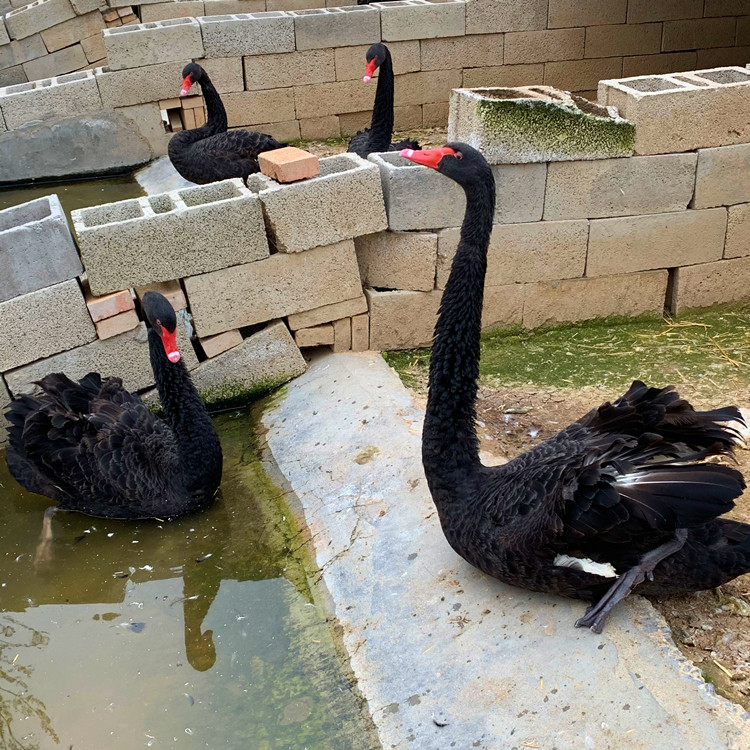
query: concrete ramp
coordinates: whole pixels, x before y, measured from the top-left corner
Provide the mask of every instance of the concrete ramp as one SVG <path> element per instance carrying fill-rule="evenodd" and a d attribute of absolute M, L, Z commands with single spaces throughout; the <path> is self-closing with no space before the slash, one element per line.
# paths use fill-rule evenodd
<path fill-rule="evenodd" d="M 750 747 L 750 718 L 742 709 L 716 695 L 673 645 L 663 619 L 646 600 L 635 596 L 618 607 L 601 636 L 572 627 L 585 608 L 583 603 L 521 591 L 484 576 L 459 558 L 444 540 L 421 467 L 420 438 L 423 417 L 396 375 L 377 353 L 328 355 L 314 362 L 265 416 L 270 450 L 301 502 L 313 536 L 321 580 L 343 633 L 343 642 L 384 748 L 431 750 L 592 749 L 701 750 Z"/>

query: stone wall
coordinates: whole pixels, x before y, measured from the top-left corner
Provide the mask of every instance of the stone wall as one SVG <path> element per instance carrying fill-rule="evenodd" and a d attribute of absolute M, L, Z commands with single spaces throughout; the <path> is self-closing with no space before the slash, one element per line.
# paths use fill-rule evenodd
<path fill-rule="evenodd" d="M 403 129 L 446 125 L 450 89 L 463 87 L 546 84 L 592 96 L 600 79 L 743 64 L 750 59 L 750 6 L 743 0 L 449 0 L 442 2 L 415 0 L 359 6 L 328 0 L 329 10 L 317 8 L 324 0 L 184 0 L 131 5 L 129 0 L 40 0 L 25 7 L 12 0 L 13 9 L 0 20 L 0 87 L 53 77 L 29 88 L 33 91 L 56 86 L 55 76 L 95 67 L 101 107 L 119 109 L 137 123 L 157 154 L 164 153 L 171 132 L 203 122 L 201 99 L 177 100 L 180 68 L 192 57 L 204 63 L 225 99 L 231 127 L 252 126 L 282 139 L 334 137 L 353 133 L 368 124 L 375 86 L 361 83 L 366 46 L 381 39 L 391 45 L 396 73 L 396 128 Z M 43 114 L 70 115 L 70 96 L 52 104 L 48 96 Z M 5 105 L 16 89 L 0 90 L 0 130 L 18 127 L 3 121 Z M 187 23 L 171 23 L 178 18 L 196 19 Z"/>

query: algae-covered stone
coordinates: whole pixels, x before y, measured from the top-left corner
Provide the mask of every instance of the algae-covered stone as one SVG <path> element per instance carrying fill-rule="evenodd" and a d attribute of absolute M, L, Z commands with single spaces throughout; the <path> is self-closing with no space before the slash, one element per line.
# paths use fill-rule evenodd
<path fill-rule="evenodd" d="M 548 87 L 535 87 L 460 89 L 452 90 L 450 102 L 448 140 L 467 143 L 479 149 L 491 164 L 600 159 L 633 155 L 635 126 L 606 108 L 574 95 Z"/>

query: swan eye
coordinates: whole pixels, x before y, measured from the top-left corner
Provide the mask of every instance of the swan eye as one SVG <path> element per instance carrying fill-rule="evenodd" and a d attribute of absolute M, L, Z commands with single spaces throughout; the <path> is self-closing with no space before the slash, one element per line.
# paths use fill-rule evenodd
<path fill-rule="evenodd" d="M 455 154 L 456 159 L 460 160 L 463 158 L 463 154 L 459 151 L 456 151 Z"/>

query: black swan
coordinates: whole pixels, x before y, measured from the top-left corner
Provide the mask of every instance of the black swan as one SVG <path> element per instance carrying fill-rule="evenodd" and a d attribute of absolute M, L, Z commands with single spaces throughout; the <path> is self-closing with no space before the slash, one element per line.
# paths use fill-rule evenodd
<path fill-rule="evenodd" d="M 44 392 L 40 396 L 23 395 L 11 402 L 7 412 L 9 445 L 5 454 L 11 474 L 28 490 L 52 498 L 57 503 L 45 516 L 47 535 L 50 517 L 55 510 L 79 511 L 93 516 L 124 519 L 177 517 L 203 508 L 212 503 L 221 480 L 222 452 L 217 434 L 181 360 L 176 341 L 176 315 L 168 300 L 156 292 L 147 292 L 141 305 L 149 326 L 148 337 L 150 358 L 165 417 L 160 420 L 145 406 L 140 397 L 125 390 L 119 377 L 104 378 L 92 372 L 77 383 L 62 374 L 49 374 L 39 384 Z"/>
<path fill-rule="evenodd" d="M 399 151 L 404 148 L 419 149 L 419 144 L 412 140 L 406 139 L 398 143 L 391 143 L 394 124 L 394 78 L 390 51 L 383 43 L 372 44 L 366 54 L 367 65 L 363 82 L 369 82 L 372 78 L 376 68 L 380 69 L 370 128 L 358 132 L 350 141 L 348 151 L 365 158 L 372 152 Z"/>
<path fill-rule="evenodd" d="M 502 466 L 486 467 L 480 463 L 475 421 L 483 292 L 495 200 L 495 185 L 491 169 L 479 152 L 467 145 L 455 142 L 443 148 L 401 153 L 411 161 L 434 168 L 463 187 L 467 201 L 460 242 L 442 298 L 433 344 L 422 446 L 424 469 L 445 537 L 456 552 L 485 573 L 518 587 L 570 596 L 596 602 L 576 624 L 600 633 L 613 606 L 637 586 L 638 593 L 662 595 L 713 588 L 750 570 L 750 525 L 722 518 L 745 487 L 742 475 L 731 467 L 698 461 L 708 456 L 731 455 L 739 431 L 726 423 L 744 424 L 735 406 L 698 413 L 670 387 L 656 390 L 636 380 L 623 397 L 594 409 L 556 435 Z"/>
<path fill-rule="evenodd" d="M 168 156 L 176 170 L 185 179 L 198 184 L 202 184 L 238 177 L 245 181 L 249 175 L 260 171 L 257 159 L 259 153 L 280 148 L 284 146 L 269 135 L 242 129 L 228 131 L 226 110 L 216 89 L 204 69 L 196 63 L 190 63 L 184 67 L 181 96 L 187 95 L 192 85 L 197 82 L 201 88 L 207 108 L 207 122 L 202 127 L 180 131 L 172 136 L 168 145 Z"/>

